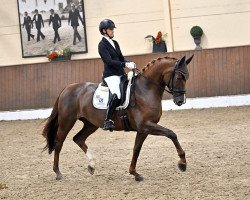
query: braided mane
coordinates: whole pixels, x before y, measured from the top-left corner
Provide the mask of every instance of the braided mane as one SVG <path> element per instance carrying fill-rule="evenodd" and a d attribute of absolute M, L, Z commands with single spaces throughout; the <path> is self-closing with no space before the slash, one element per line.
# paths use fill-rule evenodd
<path fill-rule="evenodd" d="M 149 67 L 153 66 L 154 65 L 156 61 L 161 61 L 163 59 L 169 59 L 178 60 L 175 58 L 166 56 L 164 57 L 159 57 L 156 59 L 154 59 L 145 66 L 142 68 L 142 72 L 144 72 L 149 69 Z"/>

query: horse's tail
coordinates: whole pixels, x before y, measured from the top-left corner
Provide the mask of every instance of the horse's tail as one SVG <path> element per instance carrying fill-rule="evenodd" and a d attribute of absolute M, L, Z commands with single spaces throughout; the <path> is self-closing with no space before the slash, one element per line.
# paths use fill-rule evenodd
<path fill-rule="evenodd" d="M 59 97 L 58 97 L 55 103 L 51 114 L 48 118 L 43 130 L 42 134 L 46 139 L 47 143 L 45 147 L 44 146 L 44 150 L 47 150 L 48 148 L 48 152 L 50 155 L 55 148 L 56 142 L 56 138 L 58 127 L 58 105 Z"/>

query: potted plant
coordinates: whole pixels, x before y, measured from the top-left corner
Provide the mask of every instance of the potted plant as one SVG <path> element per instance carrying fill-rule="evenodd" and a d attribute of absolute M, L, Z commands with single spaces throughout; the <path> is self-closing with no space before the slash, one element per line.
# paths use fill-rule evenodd
<path fill-rule="evenodd" d="M 196 50 L 200 50 L 203 48 L 199 45 L 201 44 L 201 38 L 203 34 L 203 31 L 201 27 L 199 26 L 193 26 L 190 31 L 190 33 L 192 36 L 196 45 L 196 49 L 195 47 Z"/>
<path fill-rule="evenodd" d="M 47 51 L 47 57 L 49 60 L 50 61 L 56 61 L 71 60 L 71 57 L 72 53 L 70 49 L 71 48 L 57 48 L 59 49 L 55 49 Z"/>
<path fill-rule="evenodd" d="M 145 39 L 149 40 L 149 41 L 153 42 L 153 48 L 152 52 L 154 53 L 159 52 L 167 52 L 167 49 L 166 44 L 164 38 L 165 37 L 168 35 L 166 34 L 163 35 L 161 31 L 159 31 L 156 37 L 155 37 L 151 35 L 146 36 Z"/>

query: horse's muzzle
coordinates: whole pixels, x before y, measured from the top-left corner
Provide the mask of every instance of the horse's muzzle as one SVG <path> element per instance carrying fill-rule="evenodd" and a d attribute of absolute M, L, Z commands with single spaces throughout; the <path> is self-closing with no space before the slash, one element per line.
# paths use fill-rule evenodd
<path fill-rule="evenodd" d="M 174 103 L 179 106 L 180 106 L 186 103 L 186 96 L 187 95 L 184 94 L 180 95 L 176 97 L 174 97 Z"/>

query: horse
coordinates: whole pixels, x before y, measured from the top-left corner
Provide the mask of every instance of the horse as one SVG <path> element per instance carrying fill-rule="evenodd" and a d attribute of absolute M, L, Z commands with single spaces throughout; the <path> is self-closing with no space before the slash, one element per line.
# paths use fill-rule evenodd
<path fill-rule="evenodd" d="M 171 139 L 177 151 L 179 157 L 178 166 L 181 171 L 186 171 L 187 162 L 186 161 L 185 153 L 180 144 L 175 133 L 171 130 L 157 124 L 161 118 L 162 112 L 162 106 L 161 102 L 165 89 L 173 95 L 173 100 L 176 105 L 180 106 L 186 102 L 185 90 L 186 82 L 189 76 L 189 72 L 187 66 L 191 61 L 193 56 L 189 57 L 187 60 L 185 56 L 179 59 L 168 57 L 163 57 L 155 59 L 139 70 L 134 82 L 133 92 L 130 97 L 130 102 L 126 110 L 128 120 L 132 131 L 137 132 L 134 145 L 131 163 L 129 169 L 129 173 L 134 176 L 135 181 L 143 181 L 144 177 L 137 172 L 136 167 L 137 161 L 143 144 L 148 135 L 163 136 Z M 83 121 L 83 128 L 73 137 L 73 141 L 81 148 L 88 158 L 88 172 L 93 175 L 95 168 L 94 157 L 85 142 L 87 138 L 99 128 L 102 127 L 105 116 L 106 110 L 97 109 L 93 106 L 92 101 L 93 95 L 98 85 L 97 83 L 86 82 L 84 83 L 78 83 L 70 84 L 64 88 L 58 97 L 53 107 L 51 114 L 46 121 L 43 129 L 42 134 L 46 139 L 46 145 L 44 150 L 48 149 L 50 155 L 54 150 L 54 161 L 53 170 L 56 174 L 56 179 L 60 180 L 62 175 L 59 169 L 59 155 L 67 135 L 74 125 L 77 120 Z M 124 127 L 116 110 L 114 115 L 115 131 L 123 131 Z"/>

